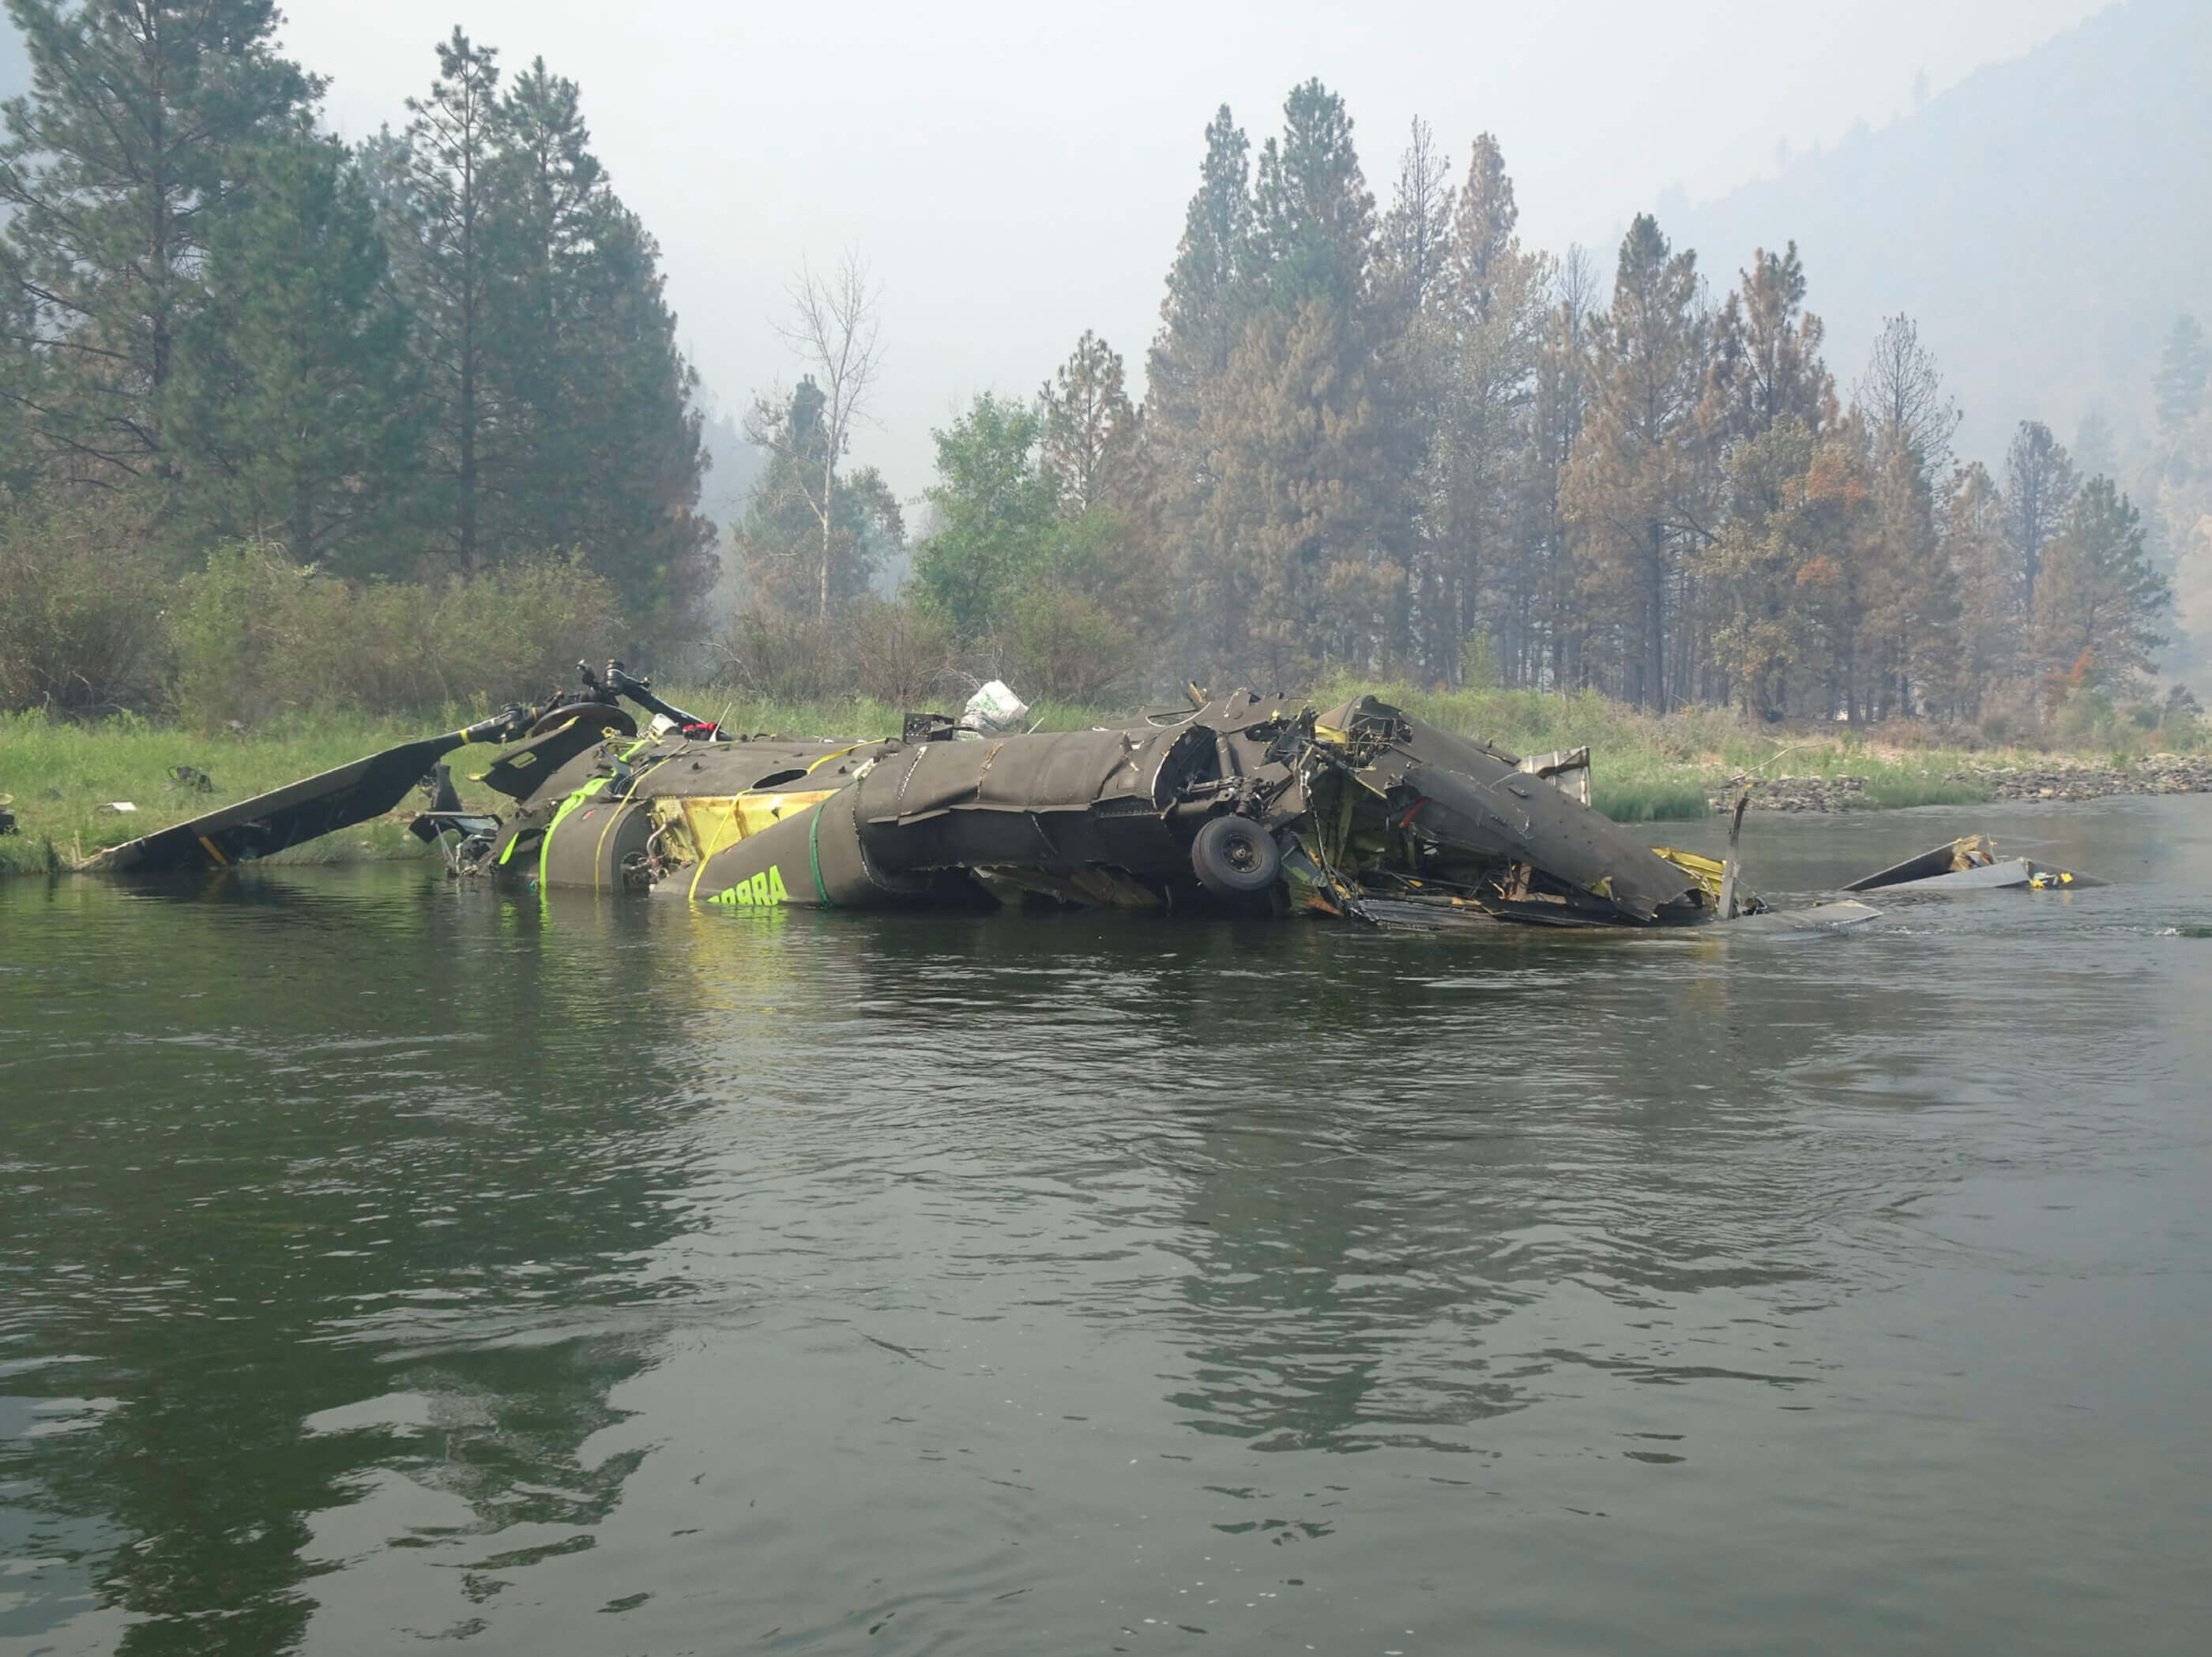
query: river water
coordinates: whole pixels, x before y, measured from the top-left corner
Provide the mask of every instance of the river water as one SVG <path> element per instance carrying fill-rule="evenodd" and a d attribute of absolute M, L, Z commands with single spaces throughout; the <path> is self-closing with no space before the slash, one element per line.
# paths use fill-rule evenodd
<path fill-rule="evenodd" d="M 1752 821 L 1753 883 L 1786 899 L 1964 831 L 2119 882 L 2106 890 L 1881 902 L 1882 919 L 1845 933 L 1421 937 L 1310 925 L 1062 917 L 895 918 L 501 898 L 413 865 L 264 872 L 182 888 L 0 883 L 0 1651 L 386 1654 L 441 1637 L 495 1653 L 2179 1653 L 2212 1638 L 2212 798 Z M 1658 836 L 1710 848 L 1713 824 Z"/>

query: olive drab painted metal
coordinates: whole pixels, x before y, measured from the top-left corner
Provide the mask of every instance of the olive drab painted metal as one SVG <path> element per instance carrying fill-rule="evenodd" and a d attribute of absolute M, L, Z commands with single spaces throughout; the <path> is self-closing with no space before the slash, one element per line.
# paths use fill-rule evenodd
<path fill-rule="evenodd" d="M 639 894 L 736 908 L 1065 903 L 1160 910 L 1264 907 L 1389 923 L 1504 920 L 1571 926 L 1697 926 L 1765 908 L 1741 883 L 1733 831 L 1725 862 L 1644 844 L 1589 805 L 1589 752 L 1581 748 L 1524 759 L 1362 695 L 1331 709 L 1244 690 L 1150 710 L 1114 725 L 1057 733 L 994 729 L 1001 720 L 911 713 L 896 737 L 734 737 L 670 706 L 613 663 L 603 679 L 585 669 L 586 692 L 382 754 L 118 848 L 106 867 L 208 867 L 386 810 L 439 756 L 468 741 L 508 744 L 477 778 L 514 802 L 498 819 L 436 809 L 415 822 L 459 875 L 537 888 Z M 1996 860 L 1987 841 L 1959 841 L 1853 884 L 1865 889 L 2088 886 L 2089 877 Z M 655 714 L 653 732 L 639 736 L 617 694 Z"/>

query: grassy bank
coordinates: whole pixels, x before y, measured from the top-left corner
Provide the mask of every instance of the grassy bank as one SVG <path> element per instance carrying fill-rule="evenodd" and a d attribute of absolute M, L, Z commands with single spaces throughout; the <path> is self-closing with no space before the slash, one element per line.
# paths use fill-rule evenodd
<path fill-rule="evenodd" d="M 1978 801 L 1986 791 L 1952 778 L 1966 768 L 2040 758 L 2010 750 L 1971 750 L 1943 744 L 1911 727 L 1886 727 L 1880 739 L 1861 732 L 1781 731 L 1745 722 L 1726 709 L 1699 708 L 1664 715 L 1644 713 L 1591 693 L 1562 695 L 1522 691 L 1429 692 L 1402 685 L 1381 688 L 1377 693 L 1431 723 L 1484 738 L 1513 753 L 1537 753 L 1589 744 L 1593 751 L 1593 804 L 1622 822 L 1695 819 L 1709 815 L 1708 796 L 1736 778 L 1854 777 L 1863 780 L 1868 803 L 1885 809 Z M 1337 688 L 1335 700 L 1363 688 L 1348 684 Z"/>
<path fill-rule="evenodd" d="M 1388 685 L 1377 690 L 1422 718 L 1522 753 L 1589 745 L 1594 750 L 1594 804 L 1625 822 L 1704 817 L 1710 797 L 1739 777 L 1861 778 L 1866 804 L 1886 808 L 1978 801 L 1988 790 L 1960 774 L 1978 766 L 2051 764 L 2050 754 L 1949 746 L 1909 728 L 1885 727 L 1880 737 L 1825 731 L 1776 732 L 1710 708 L 1656 717 L 1591 695 L 1562 696 L 1504 691 L 1443 694 Z M 285 716 L 245 731 L 215 735 L 127 716 L 85 724 L 49 719 L 40 714 L 0 715 L 0 796 L 10 796 L 20 833 L 0 838 L 0 872 L 58 870 L 101 848 L 441 728 L 453 728 L 484 711 L 454 707 L 442 718 L 372 716 L 340 710 Z M 744 732 L 865 736 L 896 731 L 902 710 L 861 698 L 793 706 L 679 688 L 670 698 Z M 282 854 L 283 862 L 331 862 L 422 855 L 424 850 L 404 831 L 412 803 L 389 817 Z M 1049 704 L 1037 709 L 1048 729 L 1079 729 L 1109 710 Z M 176 768 L 191 767 L 212 780 L 210 792 L 178 782 Z M 462 777 L 464 800 L 487 808 L 498 801 Z M 2124 766 L 2132 755 L 2111 750 L 2075 758 Z M 1322 707 L 1364 688 L 1344 685 L 1316 696 Z M 126 816 L 105 809 L 117 800 L 137 806 Z"/>

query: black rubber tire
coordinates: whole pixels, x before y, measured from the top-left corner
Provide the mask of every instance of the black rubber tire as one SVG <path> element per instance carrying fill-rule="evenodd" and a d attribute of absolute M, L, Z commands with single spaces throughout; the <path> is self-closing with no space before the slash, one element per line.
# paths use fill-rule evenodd
<path fill-rule="evenodd" d="M 1226 816 L 1211 820 L 1201 828 L 1192 844 L 1191 859 L 1195 876 L 1206 889 L 1222 899 L 1241 901 L 1267 892 L 1276 882 L 1281 866 L 1281 853 L 1274 841 L 1259 824 L 1242 816 Z"/>

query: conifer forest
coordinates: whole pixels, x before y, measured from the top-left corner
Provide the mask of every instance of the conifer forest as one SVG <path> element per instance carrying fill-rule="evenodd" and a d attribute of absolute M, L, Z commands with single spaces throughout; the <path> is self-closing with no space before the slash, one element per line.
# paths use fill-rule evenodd
<path fill-rule="evenodd" d="M 702 394 L 665 295 L 659 247 L 595 155 L 579 84 L 456 30 L 424 55 L 422 89 L 367 142 L 349 145 L 323 125 L 319 75 L 283 55 L 270 0 L 7 0 L 33 63 L 32 89 L 6 105 L 0 231 L 0 701 L 10 707 L 158 708 L 188 698 L 222 660 L 274 659 L 273 621 L 306 634 L 445 650 L 452 664 L 396 698 L 499 694 L 468 670 L 536 671 L 592 642 L 768 689 L 928 697 L 948 673 L 1001 671 L 1053 697 L 1133 699 L 1190 680 L 1298 688 L 1352 675 L 1439 686 L 1596 691 L 1642 707 L 1727 707 L 1747 719 L 2034 724 L 2075 695 L 2188 697 L 2156 678 L 2176 638 L 2172 571 L 2212 505 L 2212 349 L 2195 319 L 2177 319 L 2158 369 L 2156 453 L 2129 470 L 2069 448 L 2026 409 L 2003 453 L 1961 455 L 1940 349 L 1906 314 L 1887 318 L 1866 361 L 1828 359 L 1819 279 L 1786 239 L 1735 272 L 1711 269 L 1645 213 L 1606 252 L 1526 245 L 1509 159 L 1489 134 L 1438 135 L 1421 122 L 1370 174 L 1344 100 L 1317 80 L 1296 87 L 1257 143 L 1227 106 L 1202 128 L 1180 245 L 1163 248 L 1158 330 L 1134 361 L 1070 317 L 1071 350 L 1031 395 L 980 394 L 935 434 L 935 480 L 906 501 L 853 452 L 879 350 L 879 294 L 857 254 L 793 278 L 792 378 L 753 395 L 743 433 L 758 473 L 726 524 L 702 514 Z M 497 594 L 526 592 L 559 637 L 498 637 L 534 626 Z M 324 689 L 374 699 L 360 673 Z"/>

